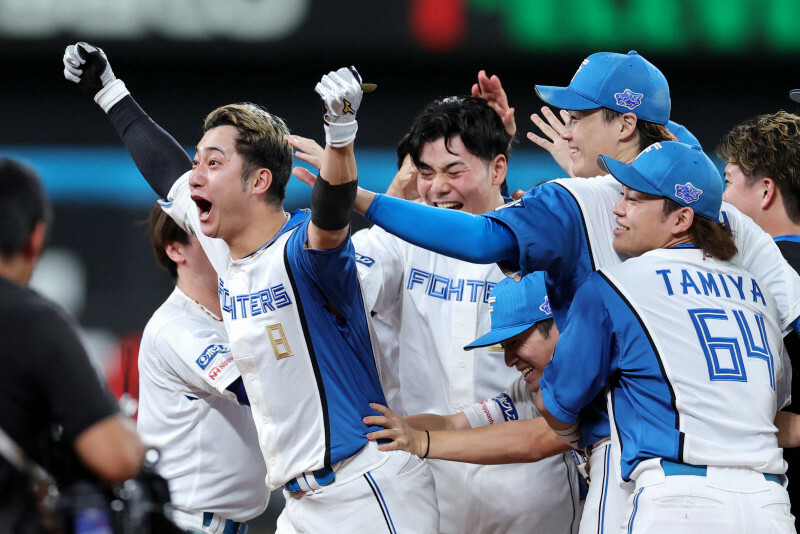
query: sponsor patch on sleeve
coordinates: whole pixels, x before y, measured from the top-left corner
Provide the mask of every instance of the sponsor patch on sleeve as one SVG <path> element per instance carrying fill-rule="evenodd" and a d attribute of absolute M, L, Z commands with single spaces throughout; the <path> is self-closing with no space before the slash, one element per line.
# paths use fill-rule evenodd
<path fill-rule="evenodd" d="M 375 260 L 367 256 L 360 254 L 356 252 L 355 255 L 355 260 L 360 263 L 368 267 L 372 267 L 375 263 Z"/>
<path fill-rule="evenodd" d="M 491 399 L 496 403 L 500 410 L 505 421 L 519 420 L 519 416 L 512 400 L 506 393 L 502 393 Z"/>
<path fill-rule="evenodd" d="M 231 349 L 226 345 L 215 344 L 207 347 L 197 359 L 196 362 L 201 369 L 205 370 L 217 355 L 230 353 Z"/>

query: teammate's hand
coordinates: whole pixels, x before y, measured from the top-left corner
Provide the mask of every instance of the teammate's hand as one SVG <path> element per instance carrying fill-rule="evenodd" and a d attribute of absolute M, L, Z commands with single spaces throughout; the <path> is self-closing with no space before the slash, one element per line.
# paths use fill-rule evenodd
<path fill-rule="evenodd" d="M 363 94 L 361 77 L 354 66 L 337 69 L 323 76 L 320 82 L 316 84 L 315 90 L 320 96 L 325 107 L 325 131 L 327 144 L 334 147 L 343 147 L 354 141 L 357 129 L 356 113 L 360 105 Z"/>
<path fill-rule="evenodd" d="M 418 172 L 413 163 L 410 156 L 407 155 L 404 160 L 403 163 L 390 184 L 386 192 L 386 195 L 413 201 L 421 198 L 417 186 Z"/>
<path fill-rule="evenodd" d="M 377 449 L 384 451 L 403 450 L 421 457 L 425 455 L 428 443 L 425 432 L 414 429 L 401 417 L 387 407 L 376 403 L 370 403 L 371 407 L 383 415 L 381 416 L 368 416 L 363 419 L 365 424 L 382 426 L 386 429 L 368 433 L 366 437 L 371 441 L 388 439 L 392 442 L 380 444 Z"/>
<path fill-rule="evenodd" d="M 503 122 L 506 131 L 513 139 L 517 129 L 514 115 L 515 109 L 509 106 L 507 96 L 497 75 L 487 76 L 485 70 L 481 70 L 478 74 L 478 82 L 472 86 L 472 96 L 486 100 L 490 107 L 499 115 Z"/>
<path fill-rule="evenodd" d="M 570 177 L 574 177 L 572 169 L 572 161 L 570 155 L 569 143 L 562 136 L 569 118 L 569 114 L 564 110 L 560 111 L 561 120 L 556 116 L 549 107 L 543 106 L 541 111 L 547 122 L 535 113 L 531 115 L 531 120 L 548 139 L 539 136 L 531 132 L 527 132 L 527 138 L 535 144 L 548 151 L 556 162 Z"/>
<path fill-rule="evenodd" d="M 296 151 L 294 155 L 297 158 L 310 164 L 319 171 L 321 167 L 322 160 L 325 156 L 325 150 L 315 141 L 311 139 L 296 135 L 288 135 L 284 138 Z M 306 168 L 301 166 L 297 166 L 292 168 L 292 174 L 302 182 L 312 187 L 314 186 L 317 176 Z"/>
<path fill-rule="evenodd" d="M 93 95 L 96 102 L 107 112 L 120 100 L 129 93 L 123 82 L 115 77 L 105 52 L 101 49 L 84 42 L 79 42 L 75 44 L 67 46 L 63 57 L 64 75 L 67 80 L 77 84 L 82 88 Z"/>

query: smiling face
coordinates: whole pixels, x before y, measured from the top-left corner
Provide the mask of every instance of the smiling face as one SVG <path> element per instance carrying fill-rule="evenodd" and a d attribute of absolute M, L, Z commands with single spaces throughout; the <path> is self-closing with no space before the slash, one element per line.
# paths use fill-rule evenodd
<path fill-rule="evenodd" d="M 562 136 L 568 143 L 572 162 L 572 171 L 575 177 L 592 177 L 604 174 L 597 164 L 597 157 L 602 154 L 618 159 L 619 146 L 617 141 L 618 129 L 617 119 L 606 121 L 601 108 L 591 110 L 575 111 L 568 111 L 569 117 Z"/>
<path fill-rule="evenodd" d="M 521 372 L 530 391 L 536 391 L 545 366 L 549 363 L 555 348 L 559 335 L 557 328 L 553 324 L 547 338 L 543 337 L 536 325 L 523 332 L 501 343 L 505 351 L 505 362 L 507 366 L 514 367 Z"/>
<path fill-rule="evenodd" d="M 664 198 L 640 192 L 623 186 L 622 198 L 612 210 L 616 217 L 617 226 L 614 230 L 613 248 L 618 252 L 634 258 L 648 251 L 671 245 L 674 240 L 673 230 L 676 226 L 676 218 L 681 210 L 676 211 L 669 214 L 664 214 Z"/>
<path fill-rule="evenodd" d="M 197 206 L 201 231 L 209 237 L 223 238 L 229 245 L 248 227 L 248 219 L 246 204 L 250 187 L 242 184 L 242 158 L 237 152 L 234 145 L 237 133 L 236 128 L 227 125 L 209 129 L 198 144 L 189 183 L 192 190 L 192 199 Z"/>
<path fill-rule="evenodd" d="M 444 137 L 427 143 L 421 149 L 417 181 L 419 194 L 428 204 L 443 208 L 459 210 L 475 214 L 481 214 L 495 209 L 504 203 L 499 190 L 505 176 L 505 156 L 499 155 L 491 162 L 485 162 L 467 150 L 460 136 L 453 136 L 447 144 Z"/>

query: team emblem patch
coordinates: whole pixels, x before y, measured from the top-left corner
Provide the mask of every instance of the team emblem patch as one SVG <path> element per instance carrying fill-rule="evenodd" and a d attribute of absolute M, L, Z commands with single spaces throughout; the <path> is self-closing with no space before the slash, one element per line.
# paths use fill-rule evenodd
<path fill-rule="evenodd" d="M 343 114 L 355 114 L 355 112 L 351 106 L 351 104 L 347 99 L 343 99 L 344 106 L 343 109 Z"/>
<path fill-rule="evenodd" d="M 688 204 L 698 201 L 703 192 L 701 189 L 695 187 L 689 182 L 683 185 L 675 184 L 675 196 L 683 201 Z"/>
<path fill-rule="evenodd" d="M 197 359 L 196 362 L 201 369 L 205 370 L 213 359 L 219 354 L 226 354 L 231 352 L 231 349 L 225 345 L 209 345 Z"/>
<path fill-rule="evenodd" d="M 625 91 L 621 93 L 615 93 L 614 96 L 618 106 L 633 110 L 642 104 L 644 94 L 633 92 L 629 89 L 625 89 Z"/>
<path fill-rule="evenodd" d="M 543 303 L 539 306 L 539 310 L 549 315 L 551 314 L 551 308 L 549 302 L 549 296 L 545 295 Z"/>

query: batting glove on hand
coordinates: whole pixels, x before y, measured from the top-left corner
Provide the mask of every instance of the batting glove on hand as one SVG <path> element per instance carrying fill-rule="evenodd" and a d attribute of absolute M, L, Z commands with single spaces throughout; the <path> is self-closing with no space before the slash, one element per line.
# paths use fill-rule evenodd
<path fill-rule="evenodd" d="M 360 105 L 363 94 L 361 83 L 362 79 L 355 67 L 351 66 L 338 69 L 323 76 L 320 82 L 316 85 L 315 90 L 321 97 L 326 110 L 325 117 L 325 131 L 327 144 L 334 147 L 343 147 L 352 142 L 355 138 L 358 127 L 356 119 L 356 113 Z"/>
<path fill-rule="evenodd" d="M 80 42 L 67 46 L 63 59 L 64 67 L 64 75 L 67 80 L 76 83 L 81 87 L 94 95 L 94 99 L 106 113 L 118 102 L 130 93 L 123 82 L 115 77 L 105 52 L 101 49 L 84 42 Z"/>

